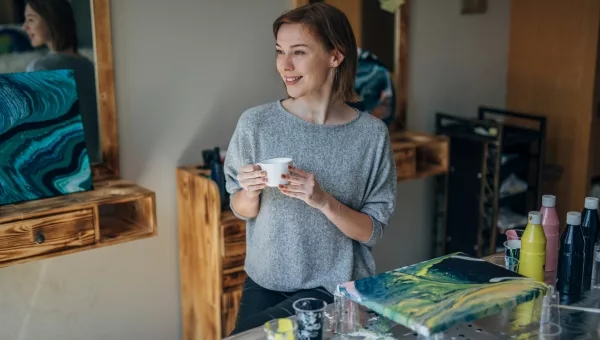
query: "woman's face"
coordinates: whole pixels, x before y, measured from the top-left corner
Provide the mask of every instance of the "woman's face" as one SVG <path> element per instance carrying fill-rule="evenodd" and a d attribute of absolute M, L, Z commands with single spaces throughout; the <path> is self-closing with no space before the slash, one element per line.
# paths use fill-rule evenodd
<path fill-rule="evenodd" d="M 328 77 L 332 71 L 331 67 L 335 67 L 339 64 L 336 60 L 333 53 L 327 51 L 321 42 L 314 37 L 310 33 L 302 24 L 283 24 L 277 33 L 276 44 L 277 57 L 276 62 L 277 69 L 285 84 L 289 96 L 296 98 L 321 91 L 327 85 L 331 86 Z"/>
<path fill-rule="evenodd" d="M 48 28 L 46 23 L 40 15 L 36 12 L 28 5 L 25 8 L 25 21 L 23 25 L 23 28 L 27 33 L 33 47 L 39 47 L 44 45 L 50 40 L 50 36 Z"/>

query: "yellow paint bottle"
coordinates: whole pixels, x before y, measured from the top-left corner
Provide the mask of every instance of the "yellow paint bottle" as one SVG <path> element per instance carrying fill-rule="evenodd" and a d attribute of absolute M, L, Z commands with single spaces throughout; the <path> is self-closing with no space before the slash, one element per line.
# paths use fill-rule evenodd
<path fill-rule="evenodd" d="M 547 240 L 543 228 L 541 224 L 542 220 L 542 214 L 537 211 L 530 211 L 528 217 L 528 223 L 524 232 L 521 238 L 521 249 L 519 259 L 519 268 L 518 273 L 525 276 L 530 277 L 539 281 L 544 282 L 546 251 L 546 246 Z"/>

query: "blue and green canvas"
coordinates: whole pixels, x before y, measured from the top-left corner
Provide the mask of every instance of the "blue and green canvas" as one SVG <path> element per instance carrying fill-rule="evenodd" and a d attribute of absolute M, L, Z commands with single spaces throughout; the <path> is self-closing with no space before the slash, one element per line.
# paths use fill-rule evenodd
<path fill-rule="evenodd" d="M 489 262 L 460 253 L 454 253 L 409 266 L 339 285 L 337 291 L 369 309 L 425 336 L 436 334 L 463 322 L 473 321 L 499 312 L 506 308 L 512 308 L 529 302 L 541 296 L 546 295 L 550 287 L 544 283 L 525 277 Z"/>
<path fill-rule="evenodd" d="M 85 141 L 79 106 L 77 90 L 73 70 L 53 70 L 23 73 L 0 74 L 0 205 L 12 204 L 91 190 L 93 189 L 92 174 Z"/>

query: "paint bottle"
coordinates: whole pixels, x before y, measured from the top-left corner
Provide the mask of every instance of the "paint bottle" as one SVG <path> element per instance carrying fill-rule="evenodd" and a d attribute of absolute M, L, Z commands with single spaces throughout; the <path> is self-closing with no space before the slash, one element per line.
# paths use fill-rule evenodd
<path fill-rule="evenodd" d="M 577 296 L 581 293 L 582 288 L 585 242 L 581 226 L 581 213 L 572 211 L 567 213 L 566 227 L 561 237 L 560 246 L 558 271 L 557 272 L 557 289 L 560 294 Z"/>
<path fill-rule="evenodd" d="M 592 270 L 591 287 L 592 290 L 600 289 L 600 241 L 597 241 L 594 247 L 594 254 Z"/>
<path fill-rule="evenodd" d="M 545 265 L 546 255 L 546 248 L 547 240 L 543 228 L 541 224 L 542 220 L 542 214 L 537 211 L 531 211 L 528 215 L 528 223 L 521 238 L 521 249 L 519 261 L 519 274 L 532 278 L 539 281 L 544 282 Z"/>
<path fill-rule="evenodd" d="M 598 208 L 599 202 L 598 198 L 592 197 L 586 197 L 584 203 L 584 208 L 581 214 L 581 227 L 585 242 L 584 262 L 583 291 L 590 290 L 592 269 L 594 260 L 594 246 L 599 239 L 599 235 L 600 223 L 598 213 Z"/>
<path fill-rule="evenodd" d="M 556 270 L 558 263 L 559 233 L 559 228 L 560 224 L 557 212 L 555 207 L 556 205 L 556 197 L 553 195 L 542 195 L 542 204 L 540 211 L 542 214 L 542 226 L 547 240 L 546 249 L 546 255 L 545 272 L 552 272 Z"/>

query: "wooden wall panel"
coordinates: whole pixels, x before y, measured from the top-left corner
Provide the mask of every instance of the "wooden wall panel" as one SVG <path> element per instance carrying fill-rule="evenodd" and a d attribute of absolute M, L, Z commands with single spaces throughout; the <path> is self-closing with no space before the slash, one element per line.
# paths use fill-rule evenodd
<path fill-rule="evenodd" d="M 600 9 L 600 0 L 520 0 L 511 2 L 511 15 L 508 63 L 507 92 L 507 105 L 509 109 L 544 115 L 549 118 L 546 162 L 561 164 L 565 169 L 560 181 L 546 186 L 543 191 L 556 194 L 558 209 L 562 221 L 568 210 L 581 210 L 588 188 L 590 139 L 593 105 Z"/>
<path fill-rule="evenodd" d="M 593 104 L 592 122 L 590 155 L 591 163 L 590 176 L 592 179 L 596 177 L 600 178 L 600 36 L 599 39 L 597 53 L 596 69 L 595 96 Z"/>

